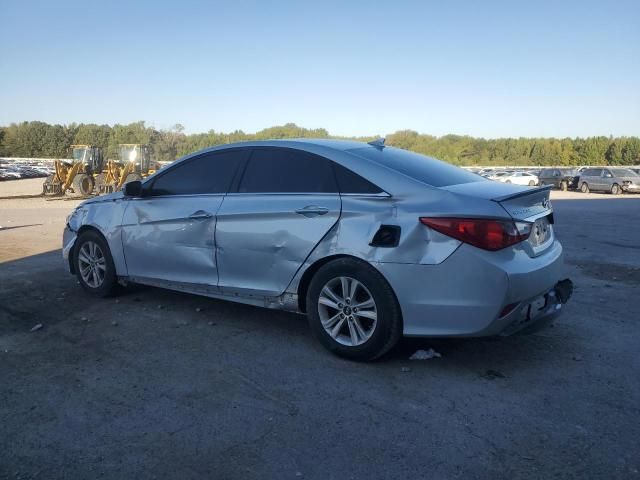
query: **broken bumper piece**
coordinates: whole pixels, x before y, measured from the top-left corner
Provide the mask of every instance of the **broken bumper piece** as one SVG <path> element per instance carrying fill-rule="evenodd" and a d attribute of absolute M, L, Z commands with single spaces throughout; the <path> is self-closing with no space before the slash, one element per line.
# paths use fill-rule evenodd
<path fill-rule="evenodd" d="M 560 281 L 551 289 L 547 292 L 527 301 L 523 302 L 509 314 L 510 320 L 512 320 L 508 325 L 501 333 L 501 335 L 524 334 L 532 333 L 543 328 L 552 322 L 559 314 L 563 307 L 568 301 L 572 295 L 573 291 L 573 282 L 569 279 L 565 279 Z"/>

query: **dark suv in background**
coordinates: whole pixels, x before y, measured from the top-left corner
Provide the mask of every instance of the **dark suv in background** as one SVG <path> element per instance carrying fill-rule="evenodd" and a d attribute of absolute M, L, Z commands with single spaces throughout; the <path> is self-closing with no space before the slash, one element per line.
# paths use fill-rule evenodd
<path fill-rule="evenodd" d="M 564 191 L 571 189 L 577 189 L 579 175 L 578 170 L 566 168 L 549 168 L 541 170 L 538 176 L 539 180 L 539 185 L 551 185 Z"/>

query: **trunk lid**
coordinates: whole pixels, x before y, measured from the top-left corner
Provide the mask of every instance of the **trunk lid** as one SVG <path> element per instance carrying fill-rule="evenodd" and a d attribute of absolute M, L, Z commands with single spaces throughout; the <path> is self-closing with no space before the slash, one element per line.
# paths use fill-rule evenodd
<path fill-rule="evenodd" d="M 527 187 L 490 181 L 482 181 L 455 185 L 440 188 L 465 196 L 484 199 L 493 201 L 497 203 L 513 218 L 517 220 L 524 220 L 550 213 L 552 210 L 549 197 L 552 186 L 548 185 L 539 187 Z"/>

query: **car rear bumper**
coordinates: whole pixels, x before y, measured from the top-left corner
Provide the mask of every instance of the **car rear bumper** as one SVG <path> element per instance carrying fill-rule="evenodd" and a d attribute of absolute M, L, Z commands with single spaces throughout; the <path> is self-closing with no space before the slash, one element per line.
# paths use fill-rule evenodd
<path fill-rule="evenodd" d="M 558 296 L 559 283 L 563 277 L 563 259 L 562 246 L 555 239 L 553 243 L 541 256 L 530 258 L 522 248 L 494 252 L 486 252 L 464 244 L 446 260 L 438 265 L 426 265 L 381 263 L 375 265 L 389 282 L 397 296 L 403 314 L 404 336 L 486 336 L 515 333 L 535 324 L 539 324 L 557 317 L 568 297 L 564 295 Z M 531 308 L 536 308 L 531 315 Z"/>

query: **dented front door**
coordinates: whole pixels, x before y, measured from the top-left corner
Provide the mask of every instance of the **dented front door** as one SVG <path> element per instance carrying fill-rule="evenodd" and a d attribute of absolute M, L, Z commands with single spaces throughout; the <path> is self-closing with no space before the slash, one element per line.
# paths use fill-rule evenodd
<path fill-rule="evenodd" d="M 222 202 L 223 195 L 200 195 L 170 196 L 131 199 L 124 215 L 122 230 L 123 247 L 129 276 L 183 283 L 216 286 L 218 281 L 215 251 L 215 236 L 216 214 Z"/>
<path fill-rule="evenodd" d="M 217 255 L 220 287 L 226 292 L 242 292 L 273 296 L 283 293 L 298 269 L 317 244 L 339 219 L 341 204 L 339 194 L 237 194 L 227 195 L 219 211 L 216 232 Z"/>

